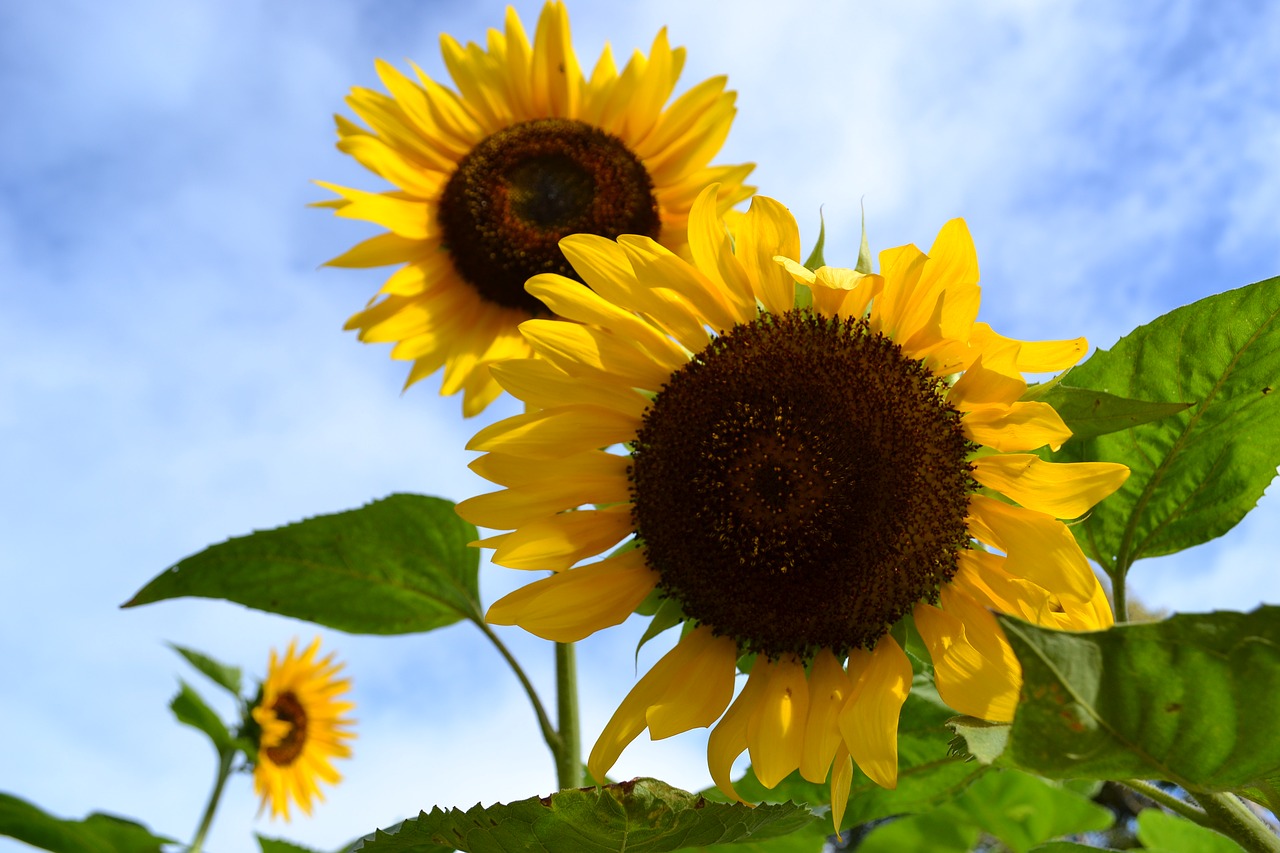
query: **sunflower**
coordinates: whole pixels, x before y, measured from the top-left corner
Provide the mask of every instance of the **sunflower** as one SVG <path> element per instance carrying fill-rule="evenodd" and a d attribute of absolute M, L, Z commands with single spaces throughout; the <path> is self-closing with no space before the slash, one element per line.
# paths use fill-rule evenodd
<path fill-rule="evenodd" d="M 1020 667 L 990 608 L 1061 629 L 1093 630 L 1113 623 L 1108 600 L 1066 524 L 1117 488 L 1129 474 L 1125 466 L 1102 463 L 1052 464 L 1024 451 L 1061 444 L 1071 433 L 1049 404 L 1019 401 L 1026 388 L 1022 372 L 1063 370 L 1086 352 L 1085 340 L 1027 343 L 1001 337 L 976 319 L 979 300 L 977 257 L 963 220 L 947 222 L 927 256 L 910 244 L 880 253 L 880 275 L 826 267 L 811 272 L 795 262 L 800 244 L 795 220 L 778 202 L 758 196 L 728 236 L 713 185 L 698 196 L 689 219 L 690 264 L 648 237 L 570 236 L 561 246 L 585 284 L 549 273 L 531 279 L 527 289 L 569 322 L 535 318 L 520 328 L 539 358 L 495 365 L 493 375 L 531 410 L 481 430 L 468 447 L 484 452 L 472 469 L 504 489 L 463 501 L 457 511 L 478 526 L 511 531 L 482 541 L 500 566 L 555 572 L 496 601 L 486 619 L 571 643 L 624 620 L 657 588 L 687 619 L 681 640 L 640 679 L 609 721 L 590 754 L 589 770 L 602 779 L 624 748 L 646 728 L 655 739 L 715 724 L 707 746 L 710 774 L 724 794 L 738 798 L 729 779 L 731 764 L 746 749 L 760 782 L 771 788 L 793 771 L 820 785 L 831 773 L 834 817 L 838 828 L 855 764 L 882 787 L 897 785 L 897 722 L 912 680 L 912 664 L 889 629 L 910 618 L 930 651 L 938 693 L 956 711 L 991 720 L 1011 720 L 1020 684 Z M 738 659 L 756 654 L 747 682 L 734 699 Z M 580 566 L 631 536 L 630 546 Z"/>
<path fill-rule="evenodd" d="M 299 657 L 296 653 L 297 640 L 292 641 L 283 660 L 272 650 L 268 674 L 262 685 L 261 699 L 250 713 L 260 732 L 254 778 L 255 791 L 260 795 L 263 810 L 270 803 L 272 817 L 282 816 L 289 821 L 289 801 L 294 800 L 307 815 L 311 813 L 313 796 L 323 800 L 317 779 L 335 785 L 341 778 L 332 765 L 332 758 L 350 758 L 351 750 L 345 742 L 356 735 L 348 730 L 355 722 L 345 714 L 354 708 L 354 703 L 337 699 L 350 689 L 350 680 L 336 678 L 343 665 L 333 663 L 333 653 L 317 661 L 320 638 L 316 638 Z"/>
<path fill-rule="evenodd" d="M 688 212 L 697 193 L 710 182 L 722 181 L 724 209 L 750 196 L 753 188 L 742 185 L 753 165 L 709 166 L 727 137 L 735 112 L 735 93 L 725 90 L 725 77 L 708 79 L 668 104 L 685 61 L 684 48 L 670 48 L 665 29 L 658 34 L 647 57 L 637 52 L 619 74 L 607 45 L 587 80 L 572 49 L 567 12 L 561 2 L 548 2 L 542 10 L 532 46 L 514 9 L 507 9 L 505 34 L 490 29 L 487 48 L 441 36 L 444 61 L 457 90 L 442 86 L 413 65 L 416 82 L 380 60 L 376 70 L 390 94 L 355 88 L 347 102 L 369 129 L 337 116 L 338 148 L 398 188 L 379 194 L 322 183 L 340 197 L 327 203 L 340 216 L 369 221 L 388 229 L 327 263 L 343 268 L 400 265 L 365 309 L 351 317 L 345 326 L 367 343 L 395 343 L 391 357 L 413 362 L 405 387 L 444 368 L 442 395 L 463 392 L 464 415 L 478 414 L 502 392 L 487 370 L 490 362 L 532 354 L 516 328 L 524 319 L 553 316 L 553 310 L 523 289 L 531 275 L 550 271 L 577 278 L 556 244 L 570 233 L 646 235 L 679 254 L 685 252 Z"/>

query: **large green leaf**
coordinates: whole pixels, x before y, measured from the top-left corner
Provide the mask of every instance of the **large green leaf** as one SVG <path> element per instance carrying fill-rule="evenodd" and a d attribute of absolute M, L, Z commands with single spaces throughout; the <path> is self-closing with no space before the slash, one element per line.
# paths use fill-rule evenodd
<path fill-rule="evenodd" d="M 1097 506 L 1077 529 L 1083 543 L 1104 566 L 1127 566 L 1137 559 L 1174 553 L 1222 535 L 1240 521 L 1259 499 L 1280 465 L 1280 393 L 1273 392 L 1280 379 L 1280 277 L 1203 299 L 1165 315 L 1127 335 L 1109 351 L 1099 351 L 1067 375 L 1063 382 L 1116 396 L 1169 403 L 1194 402 L 1188 411 L 1118 432 L 1069 442 L 1053 457 L 1057 461 L 1105 460 L 1127 464 L 1133 473 L 1120 490 Z"/>
<path fill-rule="evenodd" d="M 1137 817 L 1137 837 L 1142 843 L 1144 849 L 1158 853 L 1244 853 L 1243 848 L 1233 840 L 1214 831 L 1157 809 L 1144 809 Z"/>
<path fill-rule="evenodd" d="M 465 618 L 479 621 L 478 552 L 466 545 L 476 538 L 474 527 L 457 516 L 448 500 L 398 493 L 355 510 L 312 518 L 280 528 L 231 539 L 183 560 L 151 581 L 123 606 L 130 607 L 183 596 L 219 598 L 353 633 L 388 634 L 423 632 L 446 626 Z"/>
<path fill-rule="evenodd" d="M 1255 798 L 1271 797 L 1280 779 L 1280 721 L 1274 706 L 1280 691 L 1280 607 L 1262 607 L 1249 613 L 1180 614 L 1162 622 L 1119 626 L 1106 631 L 1076 634 L 1042 629 L 1003 615 L 999 619 L 1023 667 L 1023 688 L 1003 760 L 1050 778 L 1117 779 L 1163 779 L 1200 792 L 1234 791 Z"/>
<path fill-rule="evenodd" d="M 953 823 L 969 822 L 1000 841 L 1014 853 L 1024 853 L 1038 844 L 1063 835 L 1104 830 L 1110 827 L 1115 819 L 1111 811 L 1090 801 L 1087 797 L 1022 772 L 1005 770 L 985 774 L 939 811 Z"/>
<path fill-rule="evenodd" d="M 91 814 L 82 821 L 60 819 L 50 815 L 31 803 L 11 795 L 0 793 L 0 835 L 14 838 L 39 849 L 63 853 L 161 853 L 163 845 L 173 843 L 173 839 L 156 836 L 140 824 L 123 818 L 97 813 Z"/>
<path fill-rule="evenodd" d="M 436 853 L 441 845 L 469 853 L 496 853 L 500 851 L 547 853 L 572 850 L 576 853 L 650 853 L 768 838 L 787 834 L 820 822 L 806 807 L 790 804 L 764 805 L 753 809 L 743 805 L 710 802 L 700 796 L 673 788 L 655 779 L 639 779 L 595 789 L 575 789 L 540 798 L 486 808 L 477 806 L 467 811 L 434 809 L 414 820 L 404 821 L 393 835 L 380 831 L 356 849 L 373 853 Z"/>
<path fill-rule="evenodd" d="M 902 853 L 906 851 L 927 851 L 931 853 L 964 853 L 972 848 L 979 835 L 979 828 L 966 821 L 957 822 L 942 812 L 906 816 L 875 827 L 862 838 L 855 849 L 860 853 Z"/>

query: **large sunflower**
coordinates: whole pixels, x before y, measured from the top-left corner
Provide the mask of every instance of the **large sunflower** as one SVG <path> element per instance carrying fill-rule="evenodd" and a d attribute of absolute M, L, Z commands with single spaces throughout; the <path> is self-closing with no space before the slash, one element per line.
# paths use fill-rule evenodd
<path fill-rule="evenodd" d="M 911 245 L 881 252 L 879 276 L 826 267 L 811 273 L 795 262 L 800 245 L 795 221 L 782 205 L 759 196 L 729 237 L 710 186 L 693 205 L 689 234 L 692 264 L 645 237 L 570 236 L 560 245 L 587 286 L 557 275 L 535 276 L 527 288 L 568 322 L 537 319 L 520 328 L 539 358 L 494 366 L 498 381 L 532 410 L 479 431 L 469 446 L 485 452 L 472 468 L 504 489 L 462 502 L 458 512 L 477 525 L 512 531 L 484 541 L 500 566 L 555 571 L 494 603 L 486 618 L 559 642 L 573 642 L 624 620 L 657 587 L 688 619 L 681 641 L 636 684 L 600 735 L 588 760 L 592 775 L 602 779 L 626 745 L 647 728 L 655 739 L 711 724 L 709 770 L 720 789 L 734 797 L 729 767 L 745 749 L 761 782 L 770 788 L 794 770 L 818 784 L 831 775 L 838 827 L 855 763 L 880 786 L 897 784 L 897 721 L 912 680 L 912 666 L 889 628 L 911 618 L 931 653 L 938 692 L 956 711 L 993 720 L 1011 719 L 1022 674 L 990 608 L 1063 629 L 1097 629 L 1113 623 L 1105 594 L 1062 518 L 1075 518 L 1122 484 L 1127 468 L 1105 463 L 1051 464 L 1023 451 L 1061 444 L 1071 433 L 1049 404 L 1018 401 L 1026 388 L 1021 372 L 1062 370 L 1086 352 L 1084 339 L 1026 344 L 999 336 L 976 319 L 979 297 L 977 257 L 963 220 L 947 222 L 927 256 Z M 744 688 L 734 700 L 736 662 L 746 652 L 758 655 Z M 634 533 L 634 547 L 580 566 Z M 626 444 L 630 457 L 608 450 Z"/>
<path fill-rule="evenodd" d="M 317 661 L 319 638 L 315 638 L 301 655 L 297 655 L 297 640 L 292 641 L 283 660 L 272 650 L 268 674 L 262 685 L 262 698 L 250 713 L 261 730 L 254 774 L 255 791 L 261 798 L 263 808 L 270 804 L 272 817 L 281 816 L 289 820 L 289 801 L 296 802 L 307 815 L 311 813 L 313 796 L 323 800 L 317 781 L 335 784 L 342 778 L 333 767 L 332 758 L 349 758 L 352 752 L 346 742 L 356 736 L 348 730 L 355 722 L 347 714 L 355 705 L 337 698 L 350 689 L 350 680 L 336 678 L 344 665 L 334 663 L 332 653 Z"/>
<path fill-rule="evenodd" d="M 347 102 L 370 130 L 337 116 L 339 148 L 398 188 L 378 194 L 321 183 L 341 196 L 330 204 L 340 216 L 370 221 L 388 230 L 328 262 L 337 267 L 370 267 L 401 264 L 366 308 L 346 323 L 367 343 L 395 343 L 391 357 L 413 361 L 406 386 L 444 367 L 442 394 L 464 393 L 464 415 L 479 413 L 502 391 L 489 375 L 488 363 L 531 354 L 516 326 L 526 318 L 554 316 L 548 305 L 524 291 L 524 282 L 535 273 L 552 272 L 577 277 L 556 244 L 568 234 L 645 235 L 678 253 L 685 252 L 688 211 L 697 193 L 711 181 L 723 182 L 723 208 L 749 197 L 753 189 L 742 184 L 753 167 L 708 165 L 724 142 L 735 114 L 735 93 L 725 91 L 725 77 L 709 78 L 668 105 L 684 62 L 684 48 L 671 48 L 663 29 L 647 57 L 637 52 L 619 74 L 607 45 L 587 80 L 572 49 L 567 13 L 561 2 L 546 3 L 531 46 L 515 10 L 508 8 L 505 34 L 490 29 L 486 48 L 441 36 L 444 61 L 458 91 L 444 87 L 413 66 L 416 82 L 380 60 L 376 70 L 390 94 L 355 88 Z"/>

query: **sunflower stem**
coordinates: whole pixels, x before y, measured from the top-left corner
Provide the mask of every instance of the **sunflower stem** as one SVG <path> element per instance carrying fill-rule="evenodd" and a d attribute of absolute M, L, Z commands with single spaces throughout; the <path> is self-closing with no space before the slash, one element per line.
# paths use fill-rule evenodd
<path fill-rule="evenodd" d="M 1212 828 L 1234 840 L 1249 853 L 1280 853 L 1280 837 L 1237 797 L 1229 793 L 1204 793 L 1188 792 L 1203 808 Z"/>
<path fill-rule="evenodd" d="M 576 685 L 576 656 L 573 644 L 556 643 L 555 648 L 560 749 L 557 753 L 557 771 L 560 790 L 582 787 L 584 779 L 582 766 L 578 695 Z"/>
<path fill-rule="evenodd" d="M 236 753 L 235 749 L 219 748 L 219 764 L 215 784 L 199 825 L 187 853 L 199 853 L 210 828 L 226 782 L 230 774 L 233 760 Z"/>
<path fill-rule="evenodd" d="M 1153 784 L 1141 780 L 1131 779 L 1118 783 L 1145 797 L 1177 814 L 1205 827 L 1213 828 L 1213 823 L 1202 810 L 1181 800 Z"/>
<path fill-rule="evenodd" d="M 495 647 L 510 667 L 527 694 L 536 716 L 542 734 L 546 743 L 557 763 L 557 772 L 559 773 L 562 737 L 552 725 L 549 717 L 535 689 L 516 659 L 482 618 L 472 620 Z"/>
<path fill-rule="evenodd" d="M 1115 622 L 1119 624 L 1128 622 L 1126 584 L 1127 566 L 1117 565 L 1114 571 L 1110 573 L 1112 585 L 1112 593 L 1115 615 Z"/>

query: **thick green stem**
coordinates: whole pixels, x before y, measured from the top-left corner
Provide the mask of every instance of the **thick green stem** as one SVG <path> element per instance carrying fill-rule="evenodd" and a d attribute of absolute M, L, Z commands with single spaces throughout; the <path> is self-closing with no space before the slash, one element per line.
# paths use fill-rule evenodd
<path fill-rule="evenodd" d="M 576 686 L 576 667 L 574 645 L 557 643 L 555 647 L 560 750 L 557 754 L 557 771 L 560 790 L 582 787 L 584 779 L 582 767 L 578 696 Z"/>
<path fill-rule="evenodd" d="M 1112 594 L 1115 613 L 1115 620 L 1117 624 L 1129 622 L 1128 616 L 1126 586 L 1127 566 L 1117 564 L 1110 574 L 1112 585 Z"/>
<path fill-rule="evenodd" d="M 1141 780 L 1125 780 L 1119 783 L 1139 794 L 1200 825 L 1212 828 L 1213 824 L 1202 810 L 1179 799 L 1171 794 L 1156 786 Z"/>
<path fill-rule="evenodd" d="M 533 686 L 515 658 L 483 619 L 472 620 L 492 643 L 508 664 L 525 691 L 535 712 L 542 735 L 556 762 L 559 774 L 562 737 L 552 725 L 550 719 Z"/>
<path fill-rule="evenodd" d="M 1234 840 L 1250 853 L 1280 853 L 1280 837 L 1238 798 L 1231 794 L 1203 793 L 1188 792 L 1203 808 L 1212 828 Z"/>
<path fill-rule="evenodd" d="M 201 820 L 192 842 L 188 849 L 188 853 L 199 853 L 212 823 L 226 781 L 230 774 L 233 759 L 236 753 L 235 749 L 219 749 L 219 764 L 215 784 Z"/>

